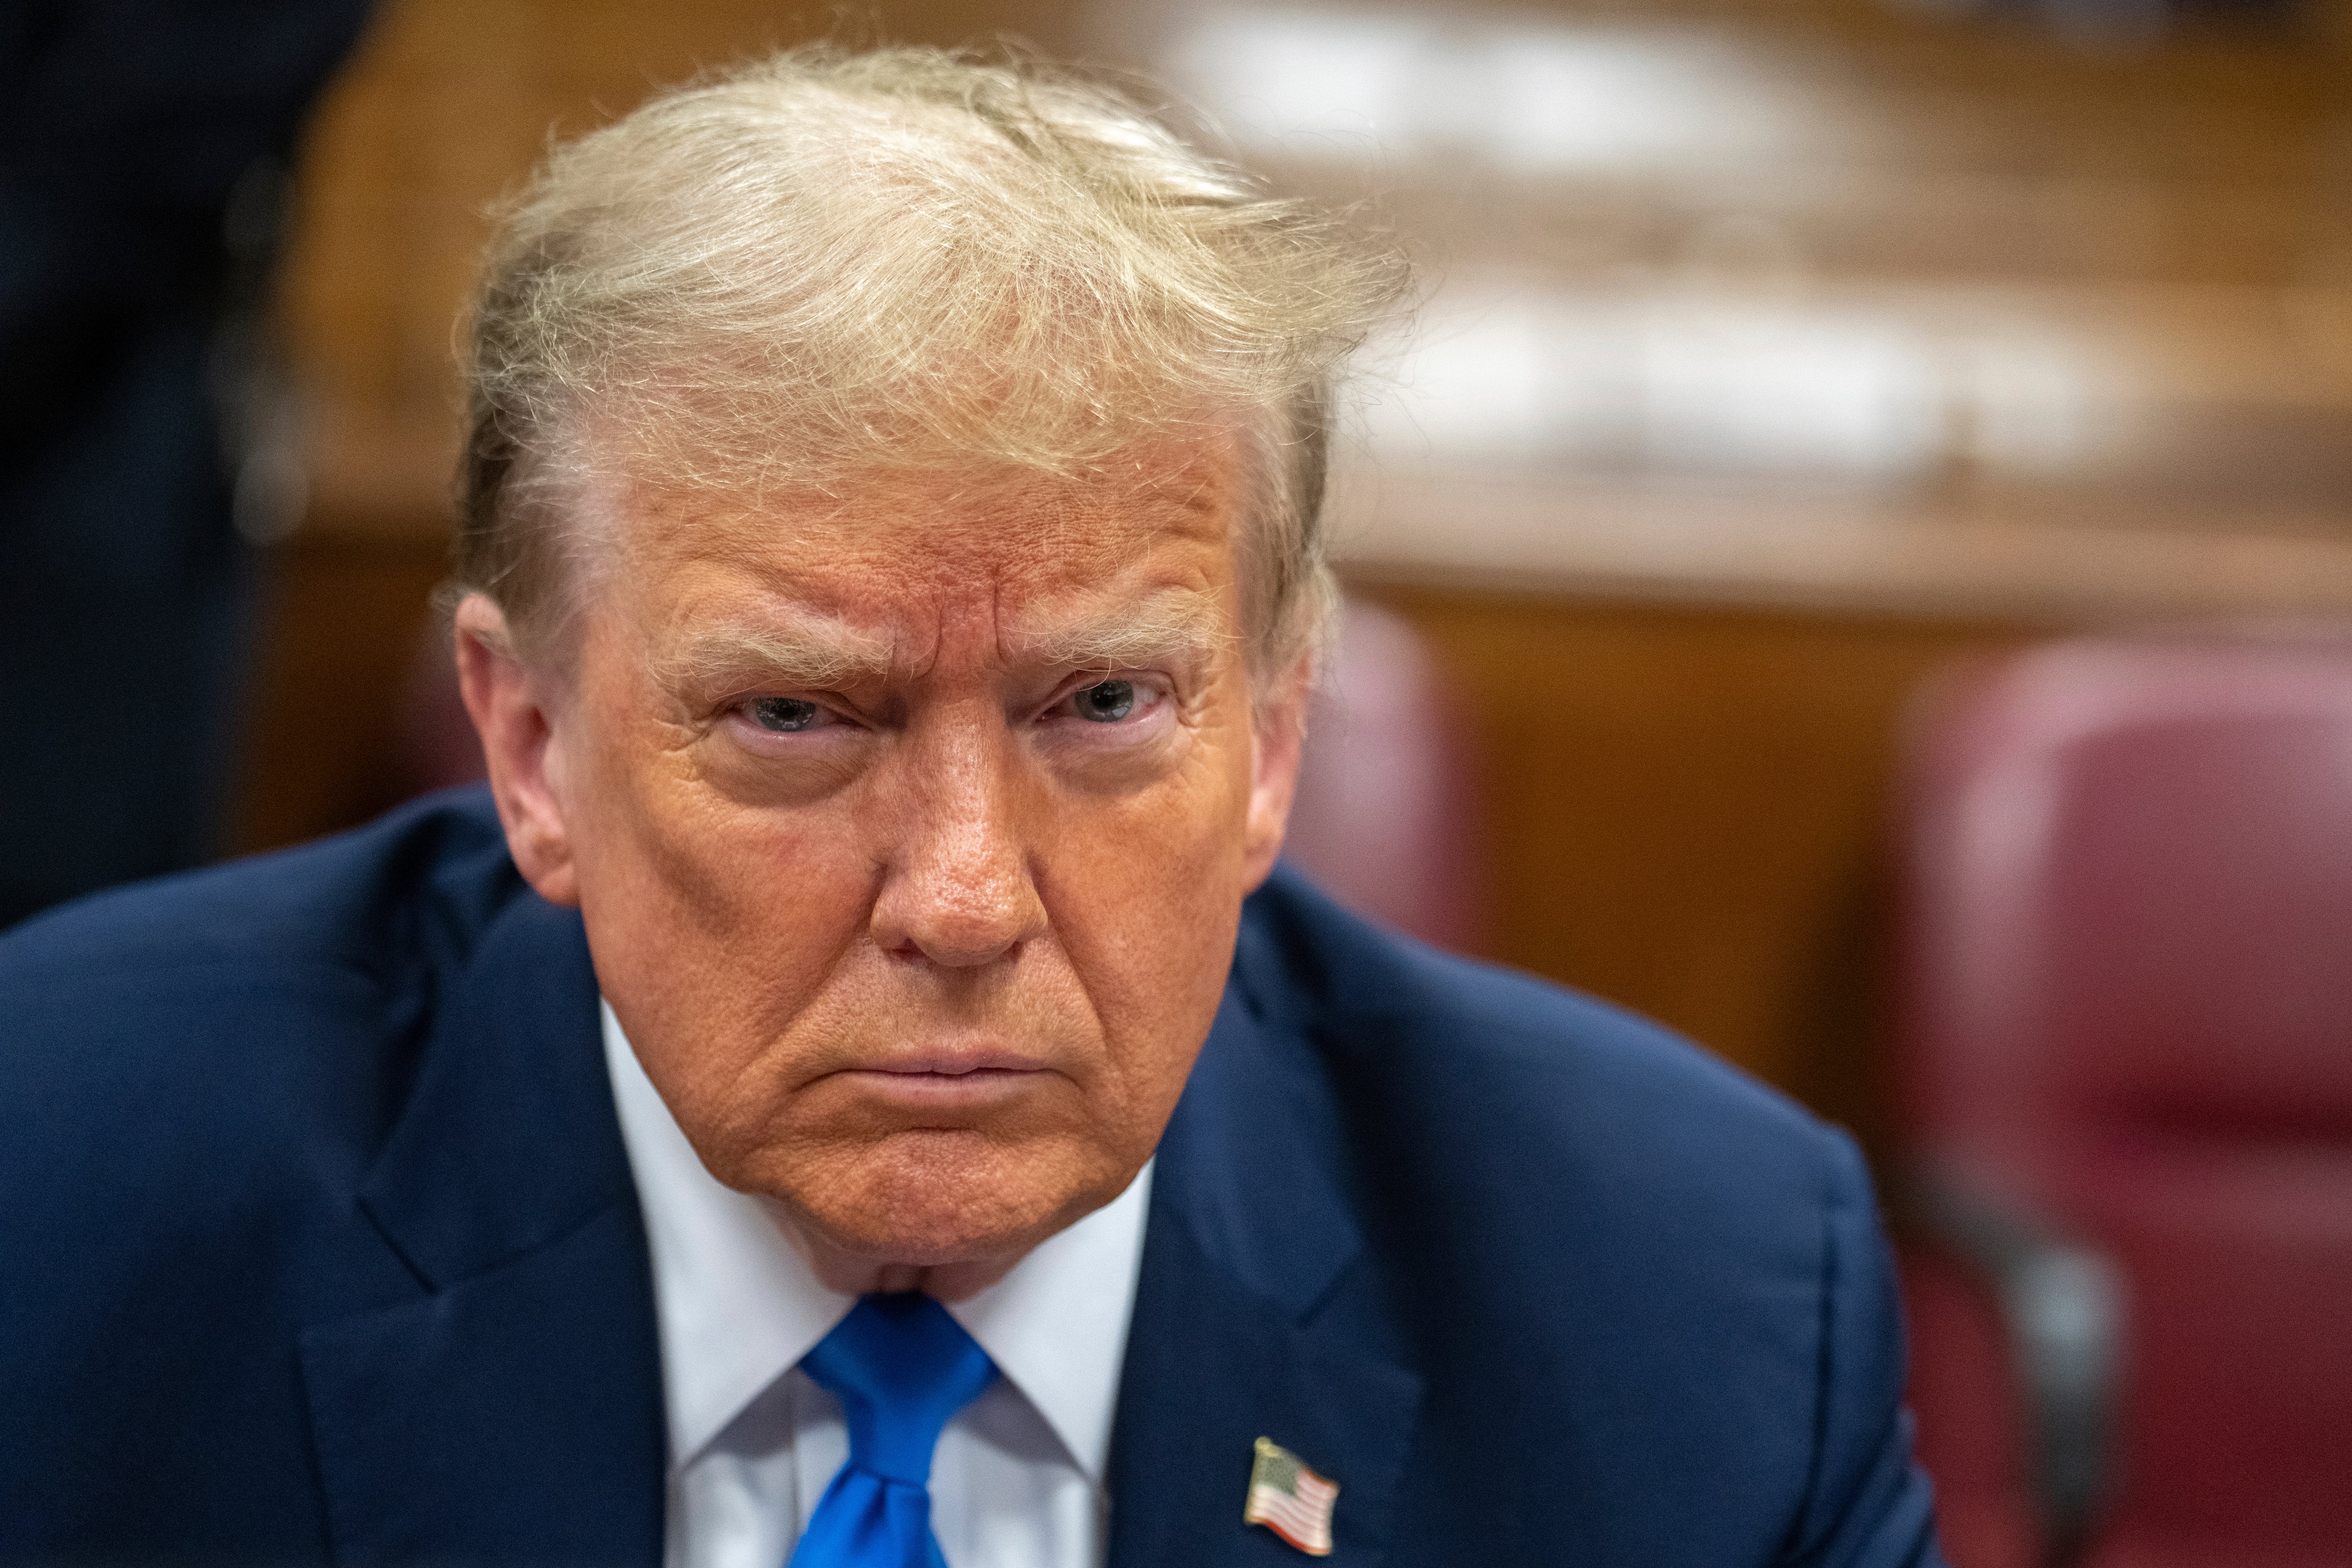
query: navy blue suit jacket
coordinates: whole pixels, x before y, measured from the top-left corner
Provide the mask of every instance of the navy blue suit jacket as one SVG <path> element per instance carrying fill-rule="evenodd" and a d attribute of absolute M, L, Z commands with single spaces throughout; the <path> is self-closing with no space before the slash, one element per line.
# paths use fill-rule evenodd
<path fill-rule="evenodd" d="M 647 1249 L 600 1051 L 596 986 L 580 921 L 520 883 L 484 797 L 457 794 L 311 848 L 88 900 L 0 938 L 0 1562 L 658 1564 L 666 1433 Z M 1296 1562 L 1291 1547 L 1240 1520 L 1254 1438 L 1267 1435 L 1339 1481 L 1336 1563 L 1856 1566 L 1936 1563 L 1927 1489 L 1910 1460 L 1897 1309 L 1867 1179 L 1849 1141 L 1656 1028 L 1560 989 L 1435 954 L 1362 925 L 1286 872 L 1249 902 L 1225 1002 L 1160 1148 L 1111 1458 L 1113 1568 L 1215 1568 Z"/>

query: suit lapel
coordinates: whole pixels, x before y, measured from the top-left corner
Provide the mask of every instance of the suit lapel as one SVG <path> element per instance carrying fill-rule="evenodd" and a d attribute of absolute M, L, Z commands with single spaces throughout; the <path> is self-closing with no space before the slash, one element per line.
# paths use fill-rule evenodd
<path fill-rule="evenodd" d="M 1192 1568 L 1302 1562 L 1298 1552 L 1267 1530 L 1241 1522 L 1255 1437 L 1271 1437 L 1341 1486 L 1333 1517 L 1334 1563 L 1370 1568 L 1383 1557 L 1421 1397 L 1421 1378 L 1404 1366 L 1364 1260 L 1361 1234 L 1345 1190 L 1342 1116 L 1307 1040 L 1265 1018 L 1238 981 L 1229 994 L 1159 1152 L 1136 1307 L 1120 1387 L 1110 1469 L 1112 1568 Z"/>
<path fill-rule="evenodd" d="M 307 1330 L 299 1350 L 338 1562 L 348 1565 L 410 1562 L 659 1563 L 667 1452 L 649 1261 L 600 1049 L 595 982 L 578 916 L 522 894 L 489 925 L 462 971 L 447 978 L 415 1088 L 361 1196 L 362 1207 L 419 1281 L 418 1297 Z"/>

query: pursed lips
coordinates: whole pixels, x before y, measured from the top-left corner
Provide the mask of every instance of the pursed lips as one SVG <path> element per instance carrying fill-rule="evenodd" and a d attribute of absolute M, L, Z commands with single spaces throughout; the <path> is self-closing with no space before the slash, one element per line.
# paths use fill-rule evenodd
<path fill-rule="evenodd" d="M 859 1089 L 884 1098 L 936 1104 L 983 1100 L 1016 1089 L 1048 1071 L 1045 1061 L 1021 1053 L 993 1049 L 927 1051 L 842 1070 L 842 1075 L 854 1081 Z"/>
<path fill-rule="evenodd" d="M 898 1074 L 964 1076 L 973 1072 L 1000 1071 L 1020 1072 L 1044 1071 L 1047 1063 L 1034 1056 L 993 1047 L 933 1048 L 910 1051 L 903 1055 L 860 1065 L 853 1070 Z"/>

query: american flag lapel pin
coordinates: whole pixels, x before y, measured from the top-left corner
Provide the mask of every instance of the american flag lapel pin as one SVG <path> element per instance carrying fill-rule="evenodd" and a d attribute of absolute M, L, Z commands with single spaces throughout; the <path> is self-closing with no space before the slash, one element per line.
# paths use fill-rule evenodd
<path fill-rule="evenodd" d="M 1331 1519 L 1339 1487 L 1306 1466 L 1297 1457 L 1263 1436 L 1255 1442 L 1255 1458 L 1244 1513 L 1244 1525 L 1264 1524 L 1290 1545 L 1314 1557 L 1328 1555 L 1332 1551 Z"/>

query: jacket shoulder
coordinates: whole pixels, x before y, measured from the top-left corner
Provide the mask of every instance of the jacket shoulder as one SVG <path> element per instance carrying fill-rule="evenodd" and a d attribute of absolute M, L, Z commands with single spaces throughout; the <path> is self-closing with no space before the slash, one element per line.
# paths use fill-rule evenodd
<path fill-rule="evenodd" d="M 1250 902 L 1238 967 L 1245 988 L 1318 1037 L 1341 1073 L 1359 1082 L 1392 1078 L 1439 1090 L 1426 1103 L 1465 1119 L 1465 1134 L 1529 1118 L 1589 1149 L 1640 1138 L 1650 1165 L 1678 1149 L 1711 1166 L 1769 1153 L 1819 1171 L 1824 1158 L 1843 1169 L 1851 1163 L 1847 1141 L 1788 1098 L 1660 1024 L 1587 994 L 1517 971 L 1449 954 L 1377 926 L 1338 905 L 1296 872 L 1285 868 Z"/>
<path fill-rule="evenodd" d="M 223 1194 L 237 1190 L 225 1172 L 291 1174 L 304 1161 L 350 1166 L 366 1156 L 404 1092 L 440 977 L 456 970 L 495 915 L 527 891 L 513 870 L 486 794 L 467 790 L 422 800 L 363 828 L 299 849 L 100 894 L 41 915 L 0 936 L 0 1146 L 20 1179 L 51 1190 L 55 1202 L 110 1207 L 142 1181 Z"/>
<path fill-rule="evenodd" d="M 1344 1113 L 1358 1189 L 1408 1252 L 1461 1239 L 1480 1278 L 1540 1295 L 1573 1289 L 1575 1259 L 1606 1258 L 1623 1286 L 1622 1303 L 1679 1312 L 1721 1297 L 1734 1281 L 1776 1280 L 1803 1297 L 1819 1280 L 1832 1217 L 1876 1204 L 1853 1141 L 1784 1096 L 1659 1024 L 1560 986 L 1439 952 L 1361 921 L 1286 871 L 1252 900 L 1236 970 L 1280 1034 L 1306 1041 Z"/>
<path fill-rule="evenodd" d="M 1780 1561 L 1798 1520 L 1807 1531 L 1873 1528 L 1858 1474 L 1866 1469 L 1915 1542 L 1927 1527 L 1898 1419 L 1901 1332 L 1868 1176 L 1851 1138 L 1661 1026 L 1559 987 L 1444 955 L 1368 925 L 1285 872 L 1252 901 L 1236 975 L 1299 1075 L 1327 1085 L 1342 1131 L 1332 1143 L 1366 1239 L 1360 1287 L 1333 1293 L 1374 1322 L 1398 1322 L 1432 1392 L 1418 1539 L 1449 1542 L 1480 1527 L 1451 1500 L 1514 1476 L 1507 1511 L 1569 1558 L 1664 1563 Z M 1661 1482 L 1698 1475 L 1704 1488 Z"/>
<path fill-rule="evenodd" d="M 342 963 L 373 968 L 461 949 L 520 888 L 486 790 L 466 789 L 426 798 L 358 829 L 296 848 L 95 894 L 31 918 L 0 935 L 0 984 L 15 988 L 109 981 L 159 965 L 177 970 Z"/>

